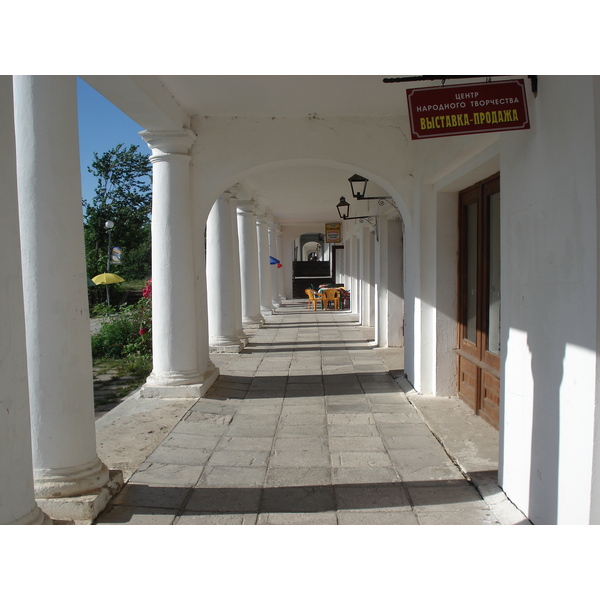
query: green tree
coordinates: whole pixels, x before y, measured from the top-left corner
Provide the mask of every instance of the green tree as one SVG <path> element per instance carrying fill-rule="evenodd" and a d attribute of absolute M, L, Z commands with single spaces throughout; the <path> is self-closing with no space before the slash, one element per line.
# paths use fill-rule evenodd
<path fill-rule="evenodd" d="M 83 199 L 87 269 L 90 277 L 105 271 L 108 251 L 108 233 L 105 227 L 106 220 L 112 220 L 115 224 L 111 234 L 111 245 L 123 247 L 122 265 L 112 265 L 110 269 L 127 279 L 147 278 L 150 274 L 150 256 L 151 176 L 152 168 L 147 156 L 138 151 L 138 146 L 132 145 L 128 148 L 121 144 L 99 156 L 94 152 L 94 161 L 88 169 L 97 179 L 94 198 L 90 201 Z"/>

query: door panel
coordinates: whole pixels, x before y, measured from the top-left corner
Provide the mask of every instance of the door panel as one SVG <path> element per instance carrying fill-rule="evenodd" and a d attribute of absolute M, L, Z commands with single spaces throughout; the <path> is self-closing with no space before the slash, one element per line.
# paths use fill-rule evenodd
<path fill-rule="evenodd" d="M 478 370 L 474 363 L 462 356 L 459 356 L 459 395 L 475 412 L 477 407 L 478 385 L 477 380 L 478 374 Z"/>
<path fill-rule="evenodd" d="M 481 404 L 479 414 L 487 421 L 497 429 L 499 425 L 500 382 L 500 379 L 482 368 L 481 373 Z"/>
<path fill-rule="evenodd" d="M 500 362 L 500 181 L 498 174 L 459 193 L 459 296 L 458 342 L 459 396 L 477 413 L 497 428 L 499 417 L 500 380 L 499 376 Z"/>

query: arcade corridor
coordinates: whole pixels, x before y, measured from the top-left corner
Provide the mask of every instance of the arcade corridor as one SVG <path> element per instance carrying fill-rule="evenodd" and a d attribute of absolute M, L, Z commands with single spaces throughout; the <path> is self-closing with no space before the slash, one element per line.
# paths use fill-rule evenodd
<path fill-rule="evenodd" d="M 495 484 L 497 465 L 480 455 L 480 463 L 492 465 L 475 473 L 468 463 L 460 466 L 460 452 L 451 460 L 452 441 L 444 447 L 430 429 L 441 406 L 448 416 L 447 425 L 460 413 L 463 428 L 467 422 L 469 433 L 457 433 L 463 444 L 472 445 L 477 436 L 495 435 L 491 427 L 470 414 L 460 401 L 419 397 L 404 393 L 395 379 L 401 380 L 401 349 L 373 349 L 366 334 L 346 311 L 307 311 L 305 301 L 286 301 L 252 337 L 242 354 L 211 355 L 222 373 L 205 398 L 198 400 L 155 401 L 133 397 L 97 421 L 99 457 L 111 468 L 123 469 L 126 485 L 95 522 L 101 524 L 501 524 L 527 522 Z M 138 452 L 146 442 L 147 451 Z"/>

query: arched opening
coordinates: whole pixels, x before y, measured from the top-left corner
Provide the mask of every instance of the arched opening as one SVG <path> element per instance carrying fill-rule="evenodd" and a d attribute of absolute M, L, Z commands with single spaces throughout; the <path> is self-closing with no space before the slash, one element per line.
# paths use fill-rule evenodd
<path fill-rule="evenodd" d="M 339 284 L 349 293 L 344 304 L 363 326 L 373 327 L 375 342 L 382 347 L 407 347 L 409 367 L 415 363 L 411 355 L 414 350 L 412 321 L 414 300 L 413 280 L 405 268 L 405 254 L 411 243 L 410 215 L 400 194 L 394 185 L 372 172 L 363 170 L 354 165 L 319 159 L 269 161 L 229 176 L 220 182 L 221 190 L 230 190 L 237 199 L 256 207 L 279 231 L 279 253 L 275 257 L 282 265 L 275 271 L 281 282 L 281 300 L 306 300 L 305 290 L 311 286 L 316 289 L 324 285 Z M 370 195 L 388 195 L 392 202 L 358 201 L 350 197 L 349 176 L 358 172 L 369 178 Z M 335 206 L 343 194 L 351 199 L 350 221 L 341 220 Z M 400 230 L 407 235 L 400 235 L 393 227 L 388 230 L 387 222 L 395 222 L 401 214 Z M 364 214 L 375 215 L 370 223 L 355 216 Z M 407 264 L 417 257 L 410 250 L 406 256 Z M 330 239 L 330 233 L 337 225 L 337 235 Z M 203 185 L 203 191 L 200 196 L 210 193 Z"/>
<path fill-rule="evenodd" d="M 292 281 L 293 298 L 305 298 L 305 288 L 311 287 L 315 289 L 322 285 L 333 283 L 330 258 L 331 252 L 329 246 L 326 242 L 324 234 L 319 232 L 308 232 L 300 235 L 293 240 L 293 256 Z"/>

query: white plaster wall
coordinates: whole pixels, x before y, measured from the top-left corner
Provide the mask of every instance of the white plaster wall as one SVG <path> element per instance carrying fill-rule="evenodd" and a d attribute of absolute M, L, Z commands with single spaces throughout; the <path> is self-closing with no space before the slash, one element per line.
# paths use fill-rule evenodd
<path fill-rule="evenodd" d="M 457 394 L 457 359 L 454 349 L 457 345 L 457 334 L 458 290 L 457 280 L 458 266 L 458 202 L 456 193 L 437 193 L 436 198 L 436 317 L 435 329 L 436 351 L 435 388 L 436 395 L 448 396 Z"/>
<path fill-rule="evenodd" d="M 594 129 L 593 82 L 591 77 L 540 77 L 538 98 L 528 100 L 533 129 L 504 135 L 501 141 L 502 346 L 506 348 L 502 368 L 502 451 L 501 484 L 508 495 L 536 523 L 587 523 L 589 519 L 594 416 L 596 392 L 595 374 L 597 295 L 597 220 L 596 143 Z"/>
<path fill-rule="evenodd" d="M 594 425 L 595 429 L 594 440 L 594 452 L 592 468 L 592 491 L 590 515 L 590 524 L 600 524 L 600 412 L 598 409 L 598 402 L 596 402 L 596 407 Z M 596 157 L 600 156 L 600 105 L 597 100 L 594 107 L 595 109 L 595 127 L 596 149 Z M 598 398 L 600 387 L 600 369 L 598 365 L 600 357 L 597 351 L 596 356 L 596 398 Z M 600 303 L 597 303 L 596 337 L 597 343 L 600 338 Z M 600 77 L 594 77 L 594 94 L 596 99 L 600 97 Z M 600 190 L 600 169 L 596 168 L 596 189 Z M 596 218 L 597 226 L 597 231 L 600 231 L 600 211 L 597 210 Z M 597 260 L 600 265 L 600 244 L 596 243 L 596 248 Z M 600 296 L 600 278 L 597 278 L 596 285 L 598 298 Z"/>
<path fill-rule="evenodd" d="M 389 347 L 402 347 L 404 343 L 403 327 L 404 315 L 404 239 L 402 222 L 394 217 L 387 222 L 388 228 L 388 239 L 386 267 L 388 271 L 387 276 L 387 291 L 388 295 L 387 304 L 387 339 Z"/>
<path fill-rule="evenodd" d="M 436 213 L 435 198 L 431 186 L 427 186 L 421 191 L 420 202 L 420 245 L 421 267 L 420 288 L 421 310 L 420 318 L 421 326 L 421 384 L 418 390 L 426 394 L 435 394 L 436 344 L 436 281 L 437 266 L 436 247 Z"/>
<path fill-rule="evenodd" d="M 406 283 L 405 297 L 406 333 L 405 370 L 410 381 L 418 392 L 445 396 L 457 394 L 456 330 L 458 215 L 458 191 L 463 189 L 499 171 L 498 133 L 416 141 L 412 143 L 415 154 L 413 174 L 415 184 L 413 189 L 414 227 L 405 227 Z"/>

